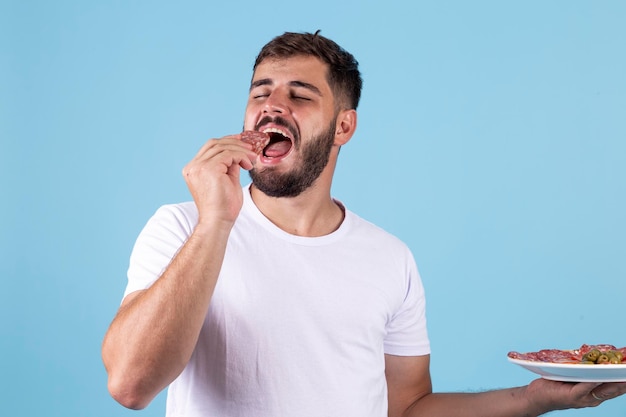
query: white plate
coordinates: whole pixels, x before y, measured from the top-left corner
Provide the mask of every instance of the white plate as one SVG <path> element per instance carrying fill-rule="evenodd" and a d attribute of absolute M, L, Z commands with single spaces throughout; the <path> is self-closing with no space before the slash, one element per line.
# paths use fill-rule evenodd
<path fill-rule="evenodd" d="M 545 379 L 570 382 L 626 382 L 626 364 L 604 364 L 600 365 L 580 364 L 565 364 L 515 359 L 508 357 L 509 361 L 535 373 L 540 375 Z"/>

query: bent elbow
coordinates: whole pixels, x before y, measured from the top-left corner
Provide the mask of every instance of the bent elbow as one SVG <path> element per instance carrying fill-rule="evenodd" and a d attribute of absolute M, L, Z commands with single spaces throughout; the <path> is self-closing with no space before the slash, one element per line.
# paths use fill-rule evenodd
<path fill-rule="evenodd" d="M 108 381 L 108 390 L 113 399 L 126 408 L 134 410 L 140 410 L 146 408 L 152 400 L 154 396 L 146 393 L 141 389 L 139 384 L 128 381 L 120 380 L 116 378 L 110 377 Z"/>

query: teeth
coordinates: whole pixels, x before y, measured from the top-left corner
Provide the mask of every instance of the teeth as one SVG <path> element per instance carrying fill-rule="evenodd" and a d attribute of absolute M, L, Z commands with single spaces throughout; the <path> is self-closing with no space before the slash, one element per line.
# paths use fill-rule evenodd
<path fill-rule="evenodd" d="M 277 128 L 269 128 L 262 131 L 265 133 L 277 133 L 288 138 L 290 136 L 285 132 Z"/>

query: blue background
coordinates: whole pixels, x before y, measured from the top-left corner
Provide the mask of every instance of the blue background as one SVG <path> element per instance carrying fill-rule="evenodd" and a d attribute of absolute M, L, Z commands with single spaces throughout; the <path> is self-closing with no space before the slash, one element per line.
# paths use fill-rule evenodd
<path fill-rule="evenodd" d="M 177 1 L 0 1 L 0 183 L 2 192 L 0 247 L 1 368 L 0 401 L 3 416 L 163 416 L 164 394 L 142 412 L 128 411 L 109 398 L 100 353 L 101 339 L 121 300 L 130 251 L 138 233 L 158 205 L 190 199 L 180 170 L 207 139 L 240 131 L 253 60 L 262 45 L 284 31 L 320 30 L 357 56 L 365 81 L 357 133 L 341 154 L 333 193 L 351 209 L 402 238 L 414 251 L 427 291 L 435 391 L 470 391 L 526 384 L 534 375 L 506 361 L 506 352 L 577 347 L 584 343 L 609 343 L 625 347 L 624 314 L 626 180 L 626 1 L 335 1 Z M 560 416 L 626 416 L 625 397 L 593 409 L 556 412 Z"/>

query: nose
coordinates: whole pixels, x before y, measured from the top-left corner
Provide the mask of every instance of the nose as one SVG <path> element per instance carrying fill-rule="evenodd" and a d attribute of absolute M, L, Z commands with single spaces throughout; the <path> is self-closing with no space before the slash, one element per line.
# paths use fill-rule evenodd
<path fill-rule="evenodd" d="M 271 114 L 275 113 L 282 114 L 286 113 L 288 110 L 287 99 L 284 94 L 279 91 L 274 90 L 267 98 L 263 110 L 264 114 Z"/>

